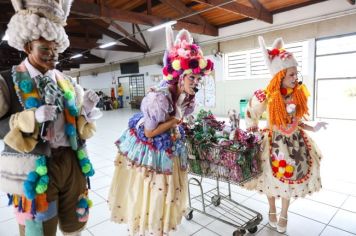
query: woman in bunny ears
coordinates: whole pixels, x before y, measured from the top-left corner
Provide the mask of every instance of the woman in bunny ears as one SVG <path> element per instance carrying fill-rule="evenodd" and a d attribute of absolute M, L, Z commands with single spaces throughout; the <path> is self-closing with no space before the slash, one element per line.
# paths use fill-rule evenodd
<path fill-rule="evenodd" d="M 142 101 L 140 113 L 134 115 L 129 121 L 128 126 L 116 143 L 119 150 L 115 163 L 116 167 L 108 197 L 111 214 L 111 221 L 128 224 L 129 235 L 168 235 L 169 231 L 175 230 L 186 210 L 187 194 L 187 154 L 184 142 L 185 138 L 183 128 L 179 125 L 183 118 L 193 112 L 195 94 L 199 89 L 202 77 L 213 70 L 213 63 L 209 60 L 204 59 L 201 49 L 194 43 L 188 31 L 181 30 L 173 44 L 173 33 L 170 27 L 166 27 L 167 49 L 164 58 L 165 67 L 163 68 L 164 80 L 158 87 L 150 91 Z"/>
<path fill-rule="evenodd" d="M 312 139 L 303 130 L 318 131 L 321 127 L 325 127 L 326 123 L 320 122 L 314 127 L 304 124 L 303 119 L 308 113 L 307 100 L 309 93 L 306 87 L 297 77 L 297 67 L 298 63 L 292 54 L 283 48 L 284 44 L 281 38 L 276 39 L 271 50 L 267 50 L 263 38 L 259 36 L 259 42 L 267 65 L 273 77 L 266 89 L 256 91 L 249 102 L 246 113 L 246 121 L 247 129 L 252 132 L 258 132 L 258 121 L 264 111 L 267 110 L 268 118 L 268 123 L 266 128 L 261 131 L 263 137 L 262 141 L 261 162 L 262 174 L 257 178 L 245 184 L 244 187 L 256 190 L 267 195 L 269 206 L 269 223 L 271 227 L 276 228 L 278 232 L 284 233 L 287 228 L 287 216 L 290 198 L 294 198 L 303 197 L 321 189 L 320 171 L 320 166 L 321 154 L 318 148 Z M 277 222 L 276 207 L 275 202 L 276 198 L 282 198 L 282 207 L 279 220 Z"/>

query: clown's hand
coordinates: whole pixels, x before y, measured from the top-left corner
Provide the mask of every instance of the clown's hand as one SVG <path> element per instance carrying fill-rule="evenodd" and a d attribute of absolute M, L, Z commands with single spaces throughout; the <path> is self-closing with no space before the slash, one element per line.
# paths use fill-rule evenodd
<path fill-rule="evenodd" d="M 88 90 L 84 92 L 83 105 L 83 107 L 85 111 L 87 114 L 91 112 L 96 106 L 100 99 L 98 95 L 92 90 Z"/>
<path fill-rule="evenodd" d="M 330 125 L 326 122 L 318 122 L 314 127 L 314 132 L 316 132 L 320 130 L 322 128 L 327 129 L 327 125 Z"/>
<path fill-rule="evenodd" d="M 36 109 L 35 114 L 35 118 L 38 123 L 42 123 L 47 121 L 51 121 L 55 119 L 56 119 L 57 114 L 56 112 L 57 106 L 53 105 L 43 105 Z"/>

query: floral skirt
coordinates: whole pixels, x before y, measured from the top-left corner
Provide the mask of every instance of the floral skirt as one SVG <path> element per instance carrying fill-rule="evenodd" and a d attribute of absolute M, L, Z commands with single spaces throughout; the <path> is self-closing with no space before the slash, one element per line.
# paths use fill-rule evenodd
<path fill-rule="evenodd" d="M 161 174 L 151 171 L 144 167 L 135 166 L 123 155 L 119 153 L 116 160 L 116 166 L 108 198 L 111 215 L 111 220 L 117 223 L 124 223 L 128 224 L 128 231 L 129 235 L 168 235 L 169 231 L 175 230 L 185 213 L 187 200 L 187 172 L 180 169 L 180 158 L 173 157 L 173 169 L 171 175 Z"/>
<path fill-rule="evenodd" d="M 321 153 L 314 141 L 301 129 L 297 128 L 293 133 L 287 136 L 277 131 L 271 132 L 267 130 L 264 134 L 264 138 L 262 141 L 262 150 L 260 155 L 262 175 L 242 185 L 245 188 L 249 190 L 256 190 L 269 196 L 280 197 L 288 199 L 302 197 L 317 191 L 321 190 L 320 165 L 320 161 L 322 157 Z"/>

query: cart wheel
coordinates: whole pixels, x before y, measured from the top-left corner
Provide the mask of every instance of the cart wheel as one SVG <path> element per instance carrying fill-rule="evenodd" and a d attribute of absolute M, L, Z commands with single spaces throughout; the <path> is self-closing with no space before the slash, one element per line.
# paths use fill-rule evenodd
<path fill-rule="evenodd" d="M 221 200 L 220 196 L 215 195 L 215 196 L 212 197 L 211 200 L 214 206 L 219 206 L 220 204 L 220 198 Z"/>
<path fill-rule="evenodd" d="M 256 225 L 255 227 L 248 229 L 249 233 L 253 234 L 253 233 L 257 232 L 258 228 Z"/>
<path fill-rule="evenodd" d="M 233 236 L 240 236 L 245 234 L 246 232 L 246 230 L 242 229 L 241 230 L 237 230 L 233 232 Z"/>
<path fill-rule="evenodd" d="M 192 221 L 193 215 L 193 210 L 190 210 L 185 216 L 186 220 L 190 221 L 191 219 Z"/>

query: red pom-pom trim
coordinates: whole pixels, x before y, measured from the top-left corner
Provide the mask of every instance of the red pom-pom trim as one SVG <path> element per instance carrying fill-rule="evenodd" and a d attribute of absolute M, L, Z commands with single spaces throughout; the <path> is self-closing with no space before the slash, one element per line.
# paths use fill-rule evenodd
<path fill-rule="evenodd" d="M 185 58 L 182 58 L 180 61 L 181 68 L 184 70 L 185 70 L 189 69 L 189 60 Z"/>
<path fill-rule="evenodd" d="M 280 92 L 283 96 L 286 96 L 288 91 L 287 90 L 286 88 L 282 88 L 281 87 Z"/>
<path fill-rule="evenodd" d="M 280 160 L 279 163 L 279 167 L 286 167 L 286 161 L 284 160 Z"/>
<path fill-rule="evenodd" d="M 212 66 L 212 61 L 208 59 L 207 62 L 207 66 L 205 68 L 206 70 L 210 70 Z"/>
<path fill-rule="evenodd" d="M 166 76 L 170 73 L 168 73 L 168 69 L 166 65 L 163 69 L 163 73 L 165 77 Z"/>
<path fill-rule="evenodd" d="M 280 54 L 280 50 L 275 48 L 276 49 L 270 50 L 268 51 L 269 55 L 275 56 Z"/>

